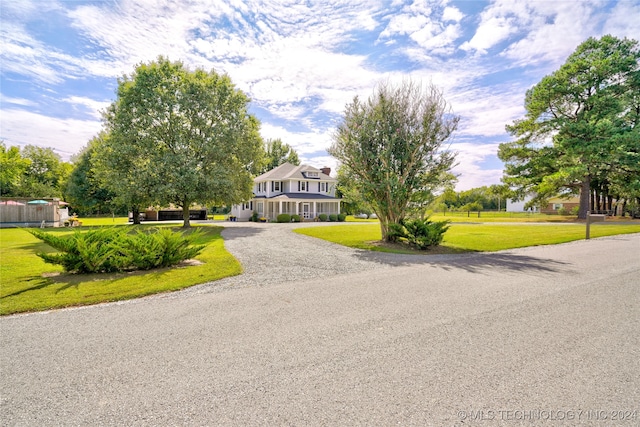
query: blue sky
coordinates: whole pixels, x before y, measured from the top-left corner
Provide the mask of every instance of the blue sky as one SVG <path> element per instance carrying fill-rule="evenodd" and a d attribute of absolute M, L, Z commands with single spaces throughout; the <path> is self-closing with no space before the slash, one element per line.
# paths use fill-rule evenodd
<path fill-rule="evenodd" d="M 89 1 L 75 0 L 1 0 L 1 38 L 0 135 L 7 145 L 52 147 L 67 161 L 101 129 L 100 111 L 114 100 L 118 76 L 131 73 L 136 64 L 164 55 L 183 62 L 190 68 L 200 67 L 227 73 L 235 84 L 252 98 L 251 111 L 260 119 L 263 138 L 279 138 L 294 147 L 305 164 L 336 168 L 337 162 L 325 152 L 346 105 L 354 96 L 369 97 L 379 81 L 399 82 L 407 78 L 438 86 L 462 121 L 450 147 L 458 153 L 458 190 L 500 183 L 503 166 L 496 156 L 498 144 L 510 140 L 503 127 L 524 115 L 524 92 L 559 67 L 583 40 L 607 34 L 640 39 L 640 0 L 420 1 L 332 0 L 282 1 L 256 0 L 117 0 Z"/>

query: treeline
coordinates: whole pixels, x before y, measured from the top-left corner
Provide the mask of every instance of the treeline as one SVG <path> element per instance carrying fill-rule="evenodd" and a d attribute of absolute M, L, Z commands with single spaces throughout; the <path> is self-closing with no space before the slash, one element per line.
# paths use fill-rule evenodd
<path fill-rule="evenodd" d="M 510 194 L 509 189 L 502 185 L 493 185 L 491 186 L 484 186 L 463 191 L 457 192 L 451 188 L 446 189 L 443 193 L 436 198 L 430 207 L 432 210 L 440 212 L 445 211 L 460 211 L 465 212 L 488 211 L 497 211 L 506 209 L 506 201 Z"/>

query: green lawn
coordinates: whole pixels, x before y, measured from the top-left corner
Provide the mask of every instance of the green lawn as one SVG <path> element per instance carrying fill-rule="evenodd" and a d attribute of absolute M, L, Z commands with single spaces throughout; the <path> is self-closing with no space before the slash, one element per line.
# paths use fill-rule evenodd
<path fill-rule="evenodd" d="M 479 223 L 475 224 L 453 223 L 445 235 L 442 247 L 437 250 L 451 253 L 460 252 L 483 251 L 493 251 L 530 246 L 562 243 L 585 238 L 585 225 L 576 223 L 554 224 L 503 224 Z M 349 247 L 387 252 L 408 252 L 397 247 L 381 246 L 378 242 L 381 238 L 381 234 L 379 224 L 365 224 L 351 225 L 347 224 L 328 227 L 315 227 L 301 228 L 294 230 L 302 234 L 323 239 Z M 591 224 L 591 238 L 620 234 L 640 233 L 640 223 L 634 222 L 627 224 Z M 415 253 L 430 253 L 426 252 L 409 251 Z"/>
<path fill-rule="evenodd" d="M 198 244 L 206 244 L 206 248 L 196 259 L 203 264 L 191 266 L 168 268 L 144 272 L 84 275 L 63 273 L 61 267 L 43 262 L 35 253 L 52 249 L 23 229 L 0 229 L 0 314 L 4 315 L 19 312 L 44 310 L 69 306 L 86 305 L 109 301 L 125 300 L 151 294 L 176 290 L 241 273 L 241 265 L 224 247 L 223 240 L 220 235 L 221 227 L 211 226 L 200 226 L 203 232 Z M 56 233 L 69 233 L 69 229 L 50 229 Z"/>

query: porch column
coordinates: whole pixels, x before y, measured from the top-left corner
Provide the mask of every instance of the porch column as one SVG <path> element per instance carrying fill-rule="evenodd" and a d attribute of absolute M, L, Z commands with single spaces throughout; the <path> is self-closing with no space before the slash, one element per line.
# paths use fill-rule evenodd
<path fill-rule="evenodd" d="M 282 202 L 280 199 L 279 204 L 279 209 L 278 214 L 281 214 L 282 212 Z"/>
<path fill-rule="evenodd" d="M 316 218 L 317 216 L 317 208 L 315 200 L 313 203 L 313 218 Z"/>
<path fill-rule="evenodd" d="M 299 202 L 294 202 L 295 206 L 295 214 L 298 215 L 299 215 Z"/>
<path fill-rule="evenodd" d="M 337 205 L 337 209 L 339 215 L 340 213 L 340 203 L 338 200 Z"/>

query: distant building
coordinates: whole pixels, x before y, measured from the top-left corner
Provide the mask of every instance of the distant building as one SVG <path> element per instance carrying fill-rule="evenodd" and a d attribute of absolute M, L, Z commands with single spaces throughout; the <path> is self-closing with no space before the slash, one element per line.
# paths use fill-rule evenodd
<path fill-rule="evenodd" d="M 327 168 L 318 169 L 307 165 L 296 166 L 289 163 L 285 163 L 253 179 L 254 181 L 253 197 L 244 203 L 232 207 L 231 214 L 240 221 L 249 219 L 255 211 L 259 217 L 263 217 L 269 220 L 275 220 L 280 213 L 300 215 L 302 220 L 314 219 L 321 214 L 340 214 L 340 198 L 335 196 L 337 180 L 329 175 L 331 170 Z"/>
<path fill-rule="evenodd" d="M 532 196 L 528 195 L 521 201 L 512 202 L 511 200 L 507 199 L 506 212 L 531 212 L 536 213 L 536 212 L 548 214 L 557 214 L 559 210 L 563 209 L 569 212 L 576 207 L 579 207 L 580 201 L 578 196 L 571 196 L 553 197 L 549 199 L 547 205 L 543 207 L 534 206 L 529 209 L 525 209 L 525 205 L 532 200 Z"/>

